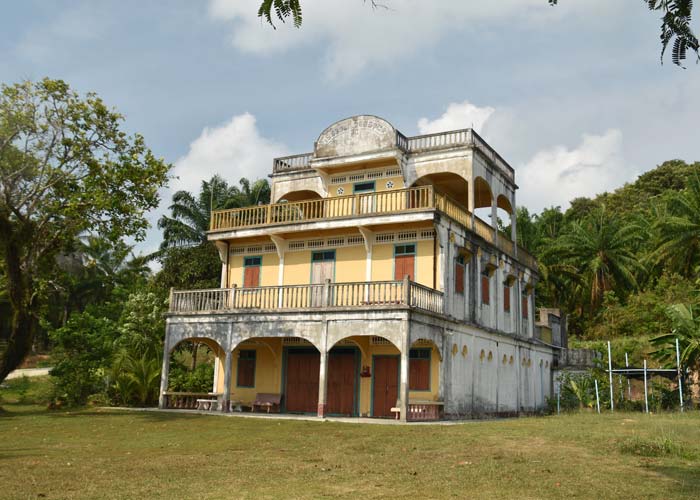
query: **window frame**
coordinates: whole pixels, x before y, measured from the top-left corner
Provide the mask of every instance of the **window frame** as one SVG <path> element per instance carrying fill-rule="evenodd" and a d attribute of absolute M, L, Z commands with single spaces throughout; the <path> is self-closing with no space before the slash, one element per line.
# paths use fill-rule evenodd
<path fill-rule="evenodd" d="M 253 287 L 248 288 L 255 288 L 260 287 L 262 276 L 262 271 L 263 255 L 251 255 L 249 256 L 243 256 L 243 274 L 241 284 L 241 288 L 245 288 L 246 269 L 250 267 L 259 267 L 258 279 L 258 283 Z M 247 264 L 248 259 L 259 259 L 259 264 Z"/>
<path fill-rule="evenodd" d="M 482 273 L 481 278 L 481 305 L 490 305 L 490 297 L 491 281 L 491 277 L 486 273 Z M 486 283 L 486 289 L 487 293 L 484 295 L 484 283 Z"/>
<path fill-rule="evenodd" d="M 455 271 L 454 294 L 465 295 L 466 281 L 465 277 L 466 273 L 466 263 L 463 255 L 458 255 L 455 260 L 455 265 L 454 267 Z M 457 276 L 461 276 L 461 290 L 458 289 L 458 281 Z"/>
<path fill-rule="evenodd" d="M 409 349 L 409 391 L 422 392 L 431 392 L 432 388 L 432 347 L 418 347 Z M 428 373 L 427 384 L 427 388 L 424 389 L 420 388 L 414 388 L 411 384 L 411 361 L 414 360 L 427 361 L 427 369 Z M 425 354 L 428 356 L 416 356 L 417 353 Z"/>

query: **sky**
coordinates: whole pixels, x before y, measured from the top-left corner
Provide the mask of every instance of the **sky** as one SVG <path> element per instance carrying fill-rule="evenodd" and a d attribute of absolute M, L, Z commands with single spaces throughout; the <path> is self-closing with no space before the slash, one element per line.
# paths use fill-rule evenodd
<path fill-rule="evenodd" d="M 572 198 L 613 190 L 668 159 L 700 160 L 700 66 L 690 61 L 686 70 L 660 61 L 659 18 L 639 1 L 569 0 L 551 8 L 546 0 L 501 0 L 494 2 L 455 0 L 384 0 L 377 10 L 362 0 L 302 0 L 303 24 L 300 30 L 279 22 L 274 30 L 256 16 L 259 0 L 57 1 L 27 0 L 5 4 L 0 22 L 0 81 L 6 83 L 47 77 L 63 79 L 80 92 L 93 91 L 125 116 L 124 129 L 142 134 L 152 151 L 174 165 L 170 186 L 162 191 L 161 207 L 147 215 L 153 226 L 136 250 L 147 253 L 158 248 L 161 236 L 154 223 L 165 213 L 173 192 L 181 188 L 197 192 L 202 181 L 217 173 L 235 184 L 241 177 L 260 178 L 271 173 L 272 157 L 312 151 L 314 140 L 325 127 L 350 115 L 365 114 L 381 115 L 407 136 L 472 126 L 516 169 L 517 203 L 533 212 L 557 205 L 565 209 Z"/>

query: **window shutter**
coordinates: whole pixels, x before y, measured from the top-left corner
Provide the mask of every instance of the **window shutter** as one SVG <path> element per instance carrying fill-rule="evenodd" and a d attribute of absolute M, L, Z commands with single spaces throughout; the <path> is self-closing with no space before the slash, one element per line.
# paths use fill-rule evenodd
<path fill-rule="evenodd" d="M 481 281 L 482 301 L 483 304 L 488 305 L 490 304 L 490 280 L 488 276 L 482 275 Z"/>

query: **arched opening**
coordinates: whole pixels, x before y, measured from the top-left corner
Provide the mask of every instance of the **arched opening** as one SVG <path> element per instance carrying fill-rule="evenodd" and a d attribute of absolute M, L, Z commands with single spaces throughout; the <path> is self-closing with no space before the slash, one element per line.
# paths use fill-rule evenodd
<path fill-rule="evenodd" d="M 277 413 L 316 414 L 319 394 L 320 352 L 311 341 L 301 337 L 279 337 L 256 337 L 243 340 L 233 348 L 231 360 L 231 407 L 233 411 L 249 411 L 267 413 Z"/>
<path fill-rule="evenodd" d="M 394 413 L 390 410 L 396 406 L 399 394 L 400 350 L 391 340 L 379 336 L 357 335 L 344 338 L 335 343 L 329 352 L 327 378 L 327 415 L 347 415 L 348 409 L 354 404 L 353 415 L 384 418 L 394 418 Z"/>
<path fill-rule="evenodd" d="M 469 186 L 467 180 L 457 174 L 449 172 L 443 172 L 425 175 L 419 178 L 413 183 L 412 187 L 432 185 L 437 193 L 444 194 L 448 196 L 460 205 L 467 211 L 469 204 Z"/>
<path fill-rule="evenodd" d="M 169 353 L 169 363 L 167 391 L 176 394 L 170 397 L 171 407 L 192 409 L 196 407 L 196 399 L 206 397 L 217 391 L 217 387 L 222 376 L 225 357 L 224 351 L 218 343 L 212 339 L 192 337 L 183 340 L 173 346 Z"/>
<path fill-rule="evenodd" d="M 493 196 L 489 183 L 482 177 L 476 177 L 474 183 L 474 209 L 475 215 L 484 221 L 491 223 L 491 208 Z"/>
<path fill-rule="evenodd" d="M 285 194 L 279 197 L 277 201 L 278 203 L 286 201 L 287 202 L 292 202 L 308 200 L 320 199 L 323 197 L 315 191 L 311 190 L 300 190 L 298 191 L 292 191 Z"/>
<path fill-rule="evenodd" d="M 509 239 L 511 238 L 511 230 L 514 214 L 512 206 L 509 199 L 504 195 L 499 195 L 496 200 L 497 206 L 498 230 Z"/>

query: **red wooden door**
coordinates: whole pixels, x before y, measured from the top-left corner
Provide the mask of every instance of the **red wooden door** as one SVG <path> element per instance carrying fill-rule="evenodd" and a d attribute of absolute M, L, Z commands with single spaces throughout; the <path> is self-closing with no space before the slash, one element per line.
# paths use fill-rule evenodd
<path fill-rule="evenodd" d="M 356 360 L 354 351 L 346 351 L 334 352 L 329 352 L 327 383 L 327 413 L 337 415 L 352 416 L 354 412 L 356 388 Z"/>
<path fill-rule="evenodd" d="M 409 280 L 414 281 L 414 269 L 415 255 L 395 255 L 395 280 L 403 280 L 406 275 L 409 275 Z"/>
<path fill-rule="evenodd" d="M 316 413 L 318 406 L 320 356 L 318 352 L 310 352 L 306 351 L 296 352 L 290 350 L 287 355 L 286 372 L 285 397 L 285 407 L 288 412 L 309 413 Z"/>
<path fill-rule="evenodd" d="M 244 276 L 244 288 L 253 288 L 259 286 L 260 278 L 260 266 L 254 265 L 256 266 L 251 266 L 245 267 Z"/>
<path fill-rule="evenodd" d="M 399 356 L 378 356 L 374 358 L 373 391 L 373 416 L 378 417 L 392 417 L 391 408 L 396 405 L 398 397 L 398 392 Z"/>

